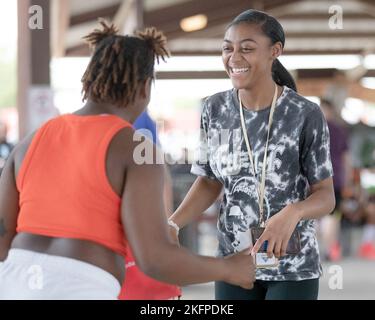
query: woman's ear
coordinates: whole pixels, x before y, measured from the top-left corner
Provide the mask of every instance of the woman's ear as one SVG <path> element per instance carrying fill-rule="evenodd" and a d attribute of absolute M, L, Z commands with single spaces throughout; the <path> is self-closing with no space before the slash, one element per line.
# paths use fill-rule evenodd
<path fill-rule="evenodd" d="M 278 58 L 282 53 L 283 49 L 281 42 L 276 42 L 276 43 L 272 45 L 272 50 L 271 48 L 272 52 L 271 50 L 272 57 L 274 60 Z"/>

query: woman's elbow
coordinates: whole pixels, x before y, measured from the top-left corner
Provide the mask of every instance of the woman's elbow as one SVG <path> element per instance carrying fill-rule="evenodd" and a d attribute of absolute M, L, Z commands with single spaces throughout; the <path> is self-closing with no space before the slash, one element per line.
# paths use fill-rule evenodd
<path fill-rule="evenodd" d="M 157 253 L 160 251 L 156 250 L 147 250 L 147 251 L 140 254 L 135 255 L 135 260 L 137 265 L 143 273 L 152 278 L 159 280 L 164 277 L 163 276 L 164 271 L 163 264 L 161 254 Z"/>

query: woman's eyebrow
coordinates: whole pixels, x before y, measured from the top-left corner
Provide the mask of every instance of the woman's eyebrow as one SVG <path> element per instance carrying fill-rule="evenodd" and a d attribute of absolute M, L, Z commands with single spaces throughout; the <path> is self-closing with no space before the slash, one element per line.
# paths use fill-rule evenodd
<path fill-rule="evenodd" d="M 257 42 L 253 39 L 249 38 L 245 38 L 247 39 L 244 39 L 238 42 L 241 43 L 249 41 L 253 42 L 257 44 Z M 228 43 L 232 43 L 233 42 L 227 39 L 224 39 L 223 41 Z"/>

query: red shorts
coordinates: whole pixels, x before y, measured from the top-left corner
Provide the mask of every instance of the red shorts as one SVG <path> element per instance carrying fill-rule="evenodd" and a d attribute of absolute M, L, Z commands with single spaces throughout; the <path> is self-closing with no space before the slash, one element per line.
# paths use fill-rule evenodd
<path fill-rule="evenodd" d="M 176 286 L 160 282 L 151 278 L 146 275 L 139 269 L 135 263 L 133 256 L 129 248 L 128 248 L 127 252 L 126 261 L 126 269 L 125 280 L 122 287 L 119 297 L 120 300 L 166 300 L 174 298 L 181 296 L 181 289 Z"/>

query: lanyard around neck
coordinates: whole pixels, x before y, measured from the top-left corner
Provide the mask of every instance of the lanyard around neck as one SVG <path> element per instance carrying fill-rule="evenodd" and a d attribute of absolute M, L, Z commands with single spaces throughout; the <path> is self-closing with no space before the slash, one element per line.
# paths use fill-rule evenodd
<path fill-rule="evenodd" d="M 270 112 L 269 119 L 267 137 L 262 168 L 262 172 L 260 185 L 257 189 L 258 196 L 258 200 L 260 212 L 260 217 L 259 224 L 263 227 L 265 223 L 264 216 L 264 201 L 265 187 L 266 173 L 267 157 L 270 133 L 273 120 L 273 116 L 276 105 L 277 97 L 277 85 L 275 85 L 275 90 Z M 246 145 L 254 176 L 257 177 L 254 163 L 253 154 L 249 141 L 245 123 L 244 119 L 242 103 L 240 96 L 238 94 L 240 110 L 241 124 L 242 129 Z"/>

